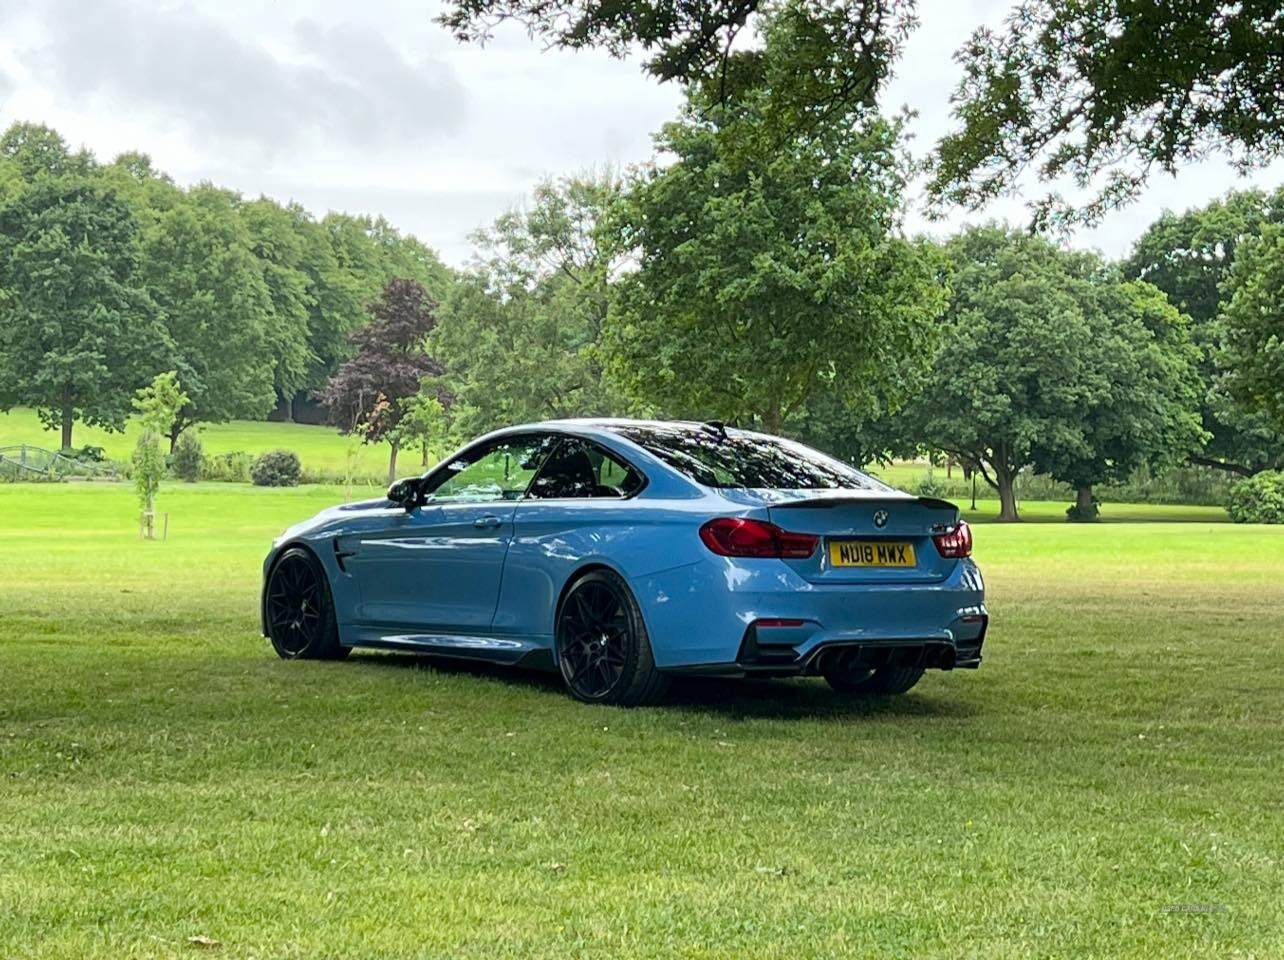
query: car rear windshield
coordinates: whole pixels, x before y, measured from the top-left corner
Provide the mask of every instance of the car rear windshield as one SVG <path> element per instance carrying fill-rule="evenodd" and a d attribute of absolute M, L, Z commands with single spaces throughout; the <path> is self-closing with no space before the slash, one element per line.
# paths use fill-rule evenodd
<path fill-rule="evenodd" d="M 692 479 L 706 486 L 722 488 L 811 489 L 851 489 L 890 490 L 887 486 L 847 464 L 795 442 L 732 430 L 722 431 L 714 427 L 679 427 L 629 425 L 611 428 L 618 434 L 636 443 Z"/>

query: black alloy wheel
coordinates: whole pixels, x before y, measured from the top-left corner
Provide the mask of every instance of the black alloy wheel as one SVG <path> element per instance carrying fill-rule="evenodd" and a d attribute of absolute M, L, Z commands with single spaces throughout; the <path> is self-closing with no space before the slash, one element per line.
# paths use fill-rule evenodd
<path fill-rule="evenodd" d="M 325 573 L 312 553 L 296 546 L 286 551 L 272 568 L 267 585 L 265 601 L 265 618 L 270 639 L 278 655 L 284 659 L 339 659 L 347 655 L 350 649 L 340 645 L 332 601 Z"/>
<path fill-rule="evenodd" d="M 655 668 L 648 636 L 637 603 L 621 578 L 609 570 L 592 570 L 577 579 L 565 596 L 559 610 L 556 629 L 557 658 L 560 671 L 569 693 L 583 702 L 635 705 L 650 702 L 659 697 L 667 686 L 667 678 Z"/>

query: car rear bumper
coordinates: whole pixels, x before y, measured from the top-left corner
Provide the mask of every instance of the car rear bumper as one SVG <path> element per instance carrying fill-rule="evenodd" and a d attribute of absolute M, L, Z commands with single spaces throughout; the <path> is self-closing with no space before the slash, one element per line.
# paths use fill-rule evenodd
<path fill-rule="evenodd" d="M 936 669 L 979 667 L 988 621 L 981 574 L 971 559 L 959 562 L 949 576 L 937 581 L 824 585 L 803 580 L 784 563 L 767 561 L 729 563 L 718 560 L 705 561 L 634 581 L 635 594 L 643 608 L 657 666 L 673 672 L 724 675 L 805 675 L 818 673 L 823 658 L 839 651 L 875 665 L 908 665 Z"/>
<path fill-rule="evenodd" d="M 826 640 L 813 644 L 794 645 L 775 638 L 762 638 L 756 626 L 748 628 L 735 660 L 727 663 L 693 664 L 670 668 L 671 672 L 691 675 L 784 677 L 819 675 L 828 657 L 844 657 L 854 666 L 875 669 L 886 667 L 937 669 L 975 669 L 980 666 L 988 616 L 983 615 L 977 636 L 960 639 L 928 638 L 924 639 L 856 640 Z"/>

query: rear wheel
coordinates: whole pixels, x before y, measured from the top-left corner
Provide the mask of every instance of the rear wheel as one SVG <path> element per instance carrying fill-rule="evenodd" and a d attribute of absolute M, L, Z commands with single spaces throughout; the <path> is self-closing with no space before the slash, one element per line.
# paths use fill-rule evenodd
<path fill-rule="evenodd" d="M 593 570 L 578 578 L 565 596 L 558 613 L 556 628 L 556 642 L 558 666 L 568 691 L 574 698 L 586 702 L 631 706 L 652 702 L 660 697 L 667 687 L 667 679 L 655 666 L 648 637 L 639 607 L 624 581 L 609 570 Z"/>
<path fill-rule="evenodd" d="M 313 554 L 306 549 L 295 547 L 284 552 L 272 569 L 267 584 L 265 604 L 265 618 L 270 639 L 278 655 L 284 659 L 341 659 L 351 651 L 340 644 L 333 604 L 325 572 Z"/>
<path fill-rule="evenodd" d="M 923 668 L 901 667 L 885 667 L 872 670 L 855 666 L 836 657 L 832 662 L 822 665 L 822 673 L 829 685 L 837 692 L 854 695 L 893 695 L 908 692 L 921 678 L 925 672 Z"/>

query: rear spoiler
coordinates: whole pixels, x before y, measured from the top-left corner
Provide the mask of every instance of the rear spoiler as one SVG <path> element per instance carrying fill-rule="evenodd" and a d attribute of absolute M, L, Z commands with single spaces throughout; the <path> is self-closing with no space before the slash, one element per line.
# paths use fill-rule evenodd
<path fill-rule="evenodd" d="M 838 506 L 867 505 L 884 501 L 876 497 L 843 497 L 816 497 L 796 500 L 772 502 L 767 504 L 771 509 L 811 509 Z M 897 498 L 886 498 L 886 502 L 915 502 L 930 509 L 942 509 L 958 511 L 957 504 L 938 498 L 919 496 L 912 496 L 904 500 Z"/>
<path fill-rule="evenodd" d="M 884 500 L 874 497 L 840 497 L 815 497 L 790 501 L 785 501 L 767 504 L 770 510 L 800 509 L 822 509 L 839 506 L 866 506 L 880 502 L 893 503 L 915 503 L 928 509 L 950 511 L 956 523 L 962 515 L 956 504 L 939 498 L 920 496 L 910 496 L 905 499 L 898 498 L 888 498 Z"/>

